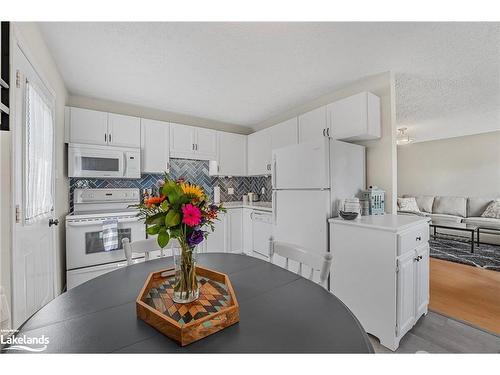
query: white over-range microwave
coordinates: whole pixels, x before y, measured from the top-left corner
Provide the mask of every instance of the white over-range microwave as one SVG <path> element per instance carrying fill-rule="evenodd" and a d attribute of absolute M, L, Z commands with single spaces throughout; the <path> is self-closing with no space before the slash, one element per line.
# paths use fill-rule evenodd
<path fill-rule="evenodd" d="M 69 144 L 68 153 L 68 173 L 69 177 L 104 178 L 140 178 L 140 148 L 126 148 L 107 146 L 76 144 Z"/>

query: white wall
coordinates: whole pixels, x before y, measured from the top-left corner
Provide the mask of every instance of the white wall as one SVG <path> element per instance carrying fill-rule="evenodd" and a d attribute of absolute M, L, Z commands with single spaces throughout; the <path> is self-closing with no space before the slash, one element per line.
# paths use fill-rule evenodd
<path fill-rule="evenodd" d="M 266 121 L 260 124 L 255 128 L 260 130 L 324 105 L 363 91 L 369 91 L 380 97 L 381 105 L 382 137 L 377 140 L 362 142 L 356 142 L 367 147 L 367 186 L 376 185 L 386 191 L 386 212 L 391 212 L 396 205 L 397 193 L 397 159 L 395 113 L 395 89 L 394 76 L 390 71 L 361 79 L 333 92 Z"/>
<path fill-rule="evenodd" d="M 11 57 L 15 46 L 14 35 L 18 36 L 25 49 L 27 49 L 33 61 L 30 61 L 37 71 L 55 93 L 56 99 L 55 133 L 56 160 L 55 213 L 61 224 L 57 227 L 56 248 L 56 267 L 55 274 L 56 290 L 59 294 L 64 287 L 65 275 L 65 245 L 64 218 L 69 209 L 69 186 L 67 174 L 64 138 L 64 108 L 68 96 L 64 82 L 58 71 L 57 67 L 43 39 L 36 23 L 27 22 L 17 23 L 11 23 Z M 10 163 L 6 163 L 3 155 L 10 140 L 10 134 L 1 134 L 2 155 L 0 188 L 1 219 L 0 217 L 2 256 L 1 263 L 2 267 L 1 283 L 10 279 L 10 251 L 12 219 L 10 187 L 11 176 Z M 11 67 L 11 82 L 15 82 L 15 72 Z M 8 287 L 10 301 L 10 284 Z M 10 92 L 13 94 L 14 88 Z"/>
<path fill-rule="evenodd" d="M 399 194 L 424 195 L 472 196 L 482 196 L 487 197 L 500 196 L 500 131 L 417 143 L 398 147 L 398 188 Z"/>

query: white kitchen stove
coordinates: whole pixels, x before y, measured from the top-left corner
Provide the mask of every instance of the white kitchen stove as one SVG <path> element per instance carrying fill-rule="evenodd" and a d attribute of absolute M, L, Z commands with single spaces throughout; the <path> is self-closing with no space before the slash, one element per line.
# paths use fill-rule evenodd
<path fill-rule="evenodd" d="M 140 203 L 140 194 L 139 189 L 74 189 L 74 212 L 66 216 L 66 251 L 67 285 L 68 290 L 86 281 L 113 270 L 126 266 L 126 259 L 121 244 L 122 238 L 128 238 L 132 241 L 145 239 L 145 223 L 137 217 L 138 211 L 130 206 Z M 103 236 L 104 226 L 111 229 L 117 235 L 116 247 L 105 246 Z M 136 261 L 142 261 L 144 254 L 132 254 Z"/>

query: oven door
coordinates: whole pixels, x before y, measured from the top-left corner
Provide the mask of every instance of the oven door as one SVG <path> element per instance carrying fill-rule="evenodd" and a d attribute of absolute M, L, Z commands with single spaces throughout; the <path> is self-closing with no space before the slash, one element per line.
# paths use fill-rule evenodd
<path fill-rule="evenodd" d="M 103 227 L 104 219 L 73 221 L 69 219 L 66 223 L 66 257 L 68 270 L 120 261 L 124 261 L 126 259 L 124 251 L 121 244 L 122 238 L 128 238 L 132 241 L 145 239 L 145 224 L 136 217 L 118 219 L 117 231 L 118 233 L 118 244 L 115 249 L 105 249 L 103 238 Z M 138 257 L 143 256 L 143 254 L 133 254 L 134 257 Z"/>
<path fill-rule="evenodd" d="M 123 178 L 125 173 L 124 151 L 119 150 L 95 148 L 82 146 L 70 146 L 68 152 L 68 169 L 69 177 L 85 177 L 102 178 L 106 177 Z"/>

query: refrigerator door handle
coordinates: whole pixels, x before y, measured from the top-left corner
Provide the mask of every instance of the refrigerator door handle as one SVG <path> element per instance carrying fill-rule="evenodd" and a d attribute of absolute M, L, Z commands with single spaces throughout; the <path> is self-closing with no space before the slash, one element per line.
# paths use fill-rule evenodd
<path fill-rule="evenodd" d="M 273 159 L 272 179 L 272 185 L 275 189 L 276 185 L 276 173 L 277 167 L 276 156 L 274 156 Z"/>
<path fill-rule="evenodd" d="M 277 192 L 275 191 L 273 191 L 273 200 L 272 198 L 273 206 L 273 224 L 276 225 L 277 223 Z"/>

